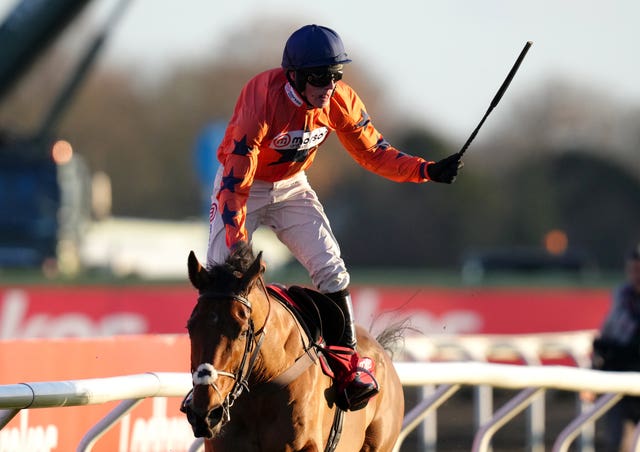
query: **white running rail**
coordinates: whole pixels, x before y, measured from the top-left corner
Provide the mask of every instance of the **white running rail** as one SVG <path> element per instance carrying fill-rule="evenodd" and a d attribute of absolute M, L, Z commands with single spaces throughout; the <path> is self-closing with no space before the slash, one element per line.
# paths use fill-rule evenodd
<path fill-rule="evenodd" d="M 565 452 L 575 437 L 624 395 L 640 395 L 640 373 L 601 372 L 577 367 L 500 364 L 477 361 L 459 361 L 455 362 L 399 362 L 395 364 L 403 385 L 416 387 L 435 386 L 435 391 L 405 415 L 402 435 L 394 450 L 398 450 L 409 432 L 463 386 L 521 389 L 516 396 L 478 425 L 472 451 L 487 451 L 494 433 L 515 415 L 532 404 L 546 388 L 578 392 L 587 390 L 603 394 L 589 409 L 578 415 L 559 435 L 553 447 L 553 452 Z M 151 372 L 117 377 L 51 382 L 23 383 L 0 386 L 0 428 L 4 427 L 22 409 L 30 409 L 98 404 L 113 401 L 123 401 L 117 407 L 87 433 L 78 447 L 77 451 L 89 451 L 98 438 L 141 400 L 150 397 L 182 397 L 191 387 L 191 377 L 188 373 Z M 487 359 L 497 356 L 511 356 L 527 362 L 536 356 L 569 356 L 579 363 L 581 359 L 574 354 L 586 350 L 586 338 L 565 341 L 558 337 L 532 340 L 502 336 L 489 341 L 484 337 L 477 337 L 477 341 L 452 337 L 442 338 L 431 343 L 428 357 L 450 355 L 459 359 Z M 407 347 L 409 351 L 416 345 L 408 341 Z M 526 344 L 524 350 L 513 344 Z M 420 338 L 422 353 L 427 354 L 422 347 L 425 343 Z M 471 344 L 471 351 L 464 346 L 465 342 Z M 634 450 L 640 450 L 637 440 Z M 192 451 L 200 447 L 195 442 Z"/>
<path fill-rule="evenodd" d="M 123 401 L 86 434 L 78 447 L 77 451 L 89 451 L 96 441 L 123 416 L 144 399 L 152 397 L 180 397 L 185 395 L 192 386 L 192 377 L 189 373 L 166 372 L 150 372 L 146 373 L 114 377 L 47 382 L 22 383 L 7 385 L 0 385 L 0 429 L 4 428 L 22 409 L 92 405 L 115 401 Z"/>

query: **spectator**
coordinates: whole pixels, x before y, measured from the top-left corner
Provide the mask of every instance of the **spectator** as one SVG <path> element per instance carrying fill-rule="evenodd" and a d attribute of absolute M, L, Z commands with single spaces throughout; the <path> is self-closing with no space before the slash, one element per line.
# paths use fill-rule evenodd
<path fill-rule="evenodd" d="M 592 364 L 595 369 L 611 371 L 629 371 L 640 372 L 640 244 L 627 255 L 625 264 L 626 274 L 626 282 L 614 292 L 611 308 L 602 326 L 599 337 L 594 340 Z M 629 421 L 636 425 L 640 420 L 640 397 L 630 396 L 625 396 L 605 415 L 606 443 L 606 452 L 619 452 L 622 442 L 625 424 Z"/>

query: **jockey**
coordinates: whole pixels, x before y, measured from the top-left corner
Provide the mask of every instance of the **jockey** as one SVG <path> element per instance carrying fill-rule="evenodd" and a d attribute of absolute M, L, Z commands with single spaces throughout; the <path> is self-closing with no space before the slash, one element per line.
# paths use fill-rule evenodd
<path fill-rule="evenodd" d="M 217 153 L 221 165 L 215 179 L 210 216 L 210 232 L 207 260 L 209 266 L 223 262 L 238 242 L 250 242 L 252 233 L 261 225 L 269 226 L 307 270 L 316 288 L 336 302 L 345 315 L 346 327 L 340 345 L 353 351 L 353 356 L 342 371 L 336 372 L 338 387 L 348 407 L 353 410 L 364 407 L 370 397 L 378 393 L 378 384 L 373 376 L 371 359 L 358 356 L 352 304 L 348 289 L 350 278 L 328 220 L 315 192 L 308 183 L 305 171 L 312 163 L 320 146 L 331 132 L 335 132 L 347 152 L 364 168 L 394 181 L 421 183 L 429 181 L 448 183 L 453 182 L 463 162 L 457 153 L 437 162 L 405 154 L 388 143 L 373 125 L 364 105 L 354 90 L 342 80 L 344 65 L 350 62 L 341 39 L 335 31 L 319 25 L 306 25 L 293 33 L 286 42 L 281 67 L 265 71 L 252 78 L 243 88 Z"/>

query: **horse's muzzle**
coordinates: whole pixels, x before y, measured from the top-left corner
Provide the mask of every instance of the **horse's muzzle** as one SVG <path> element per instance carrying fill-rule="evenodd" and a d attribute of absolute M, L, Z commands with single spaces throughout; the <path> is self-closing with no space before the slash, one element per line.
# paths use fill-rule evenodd
<path fill-rule="evenodd" d="M 203 437 L 209 439 L 215 436 L 220 431 L 224 412 L 223 406 L 220 405 L 206 412 L 204 411 L 195 409 L 193 402 L 193 392 L 189 392 L 181 404 L 180 411 L 186 414 L 187 419 L 191 426 L 195 437 Z"/>
<path fill-rule="evenodd" d="M 187 419 L 191 426 L 195 437 L 201 437 L 209 439 L 215 436 L 220 430 L 222 426 L 223 410 L 222 406 L 219 406 L 211 410 L 205 414 L 197 413 L 190 404 L 183 404 L 182 411 L 186 413 Z"/>

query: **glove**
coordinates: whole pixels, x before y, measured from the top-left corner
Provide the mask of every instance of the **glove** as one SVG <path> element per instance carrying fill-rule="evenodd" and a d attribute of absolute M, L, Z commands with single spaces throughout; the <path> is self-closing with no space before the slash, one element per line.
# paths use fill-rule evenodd
<path fill-rule="evenodd" d="M 464 166 L 459 153 L 456 153 L 437 162 L 432 163 L 427 166 L 426 171 L 429 178 L 432 181 L 450 184 L 455 181 L 459 169 Z"/>

